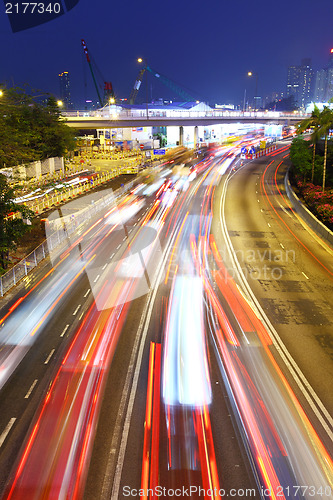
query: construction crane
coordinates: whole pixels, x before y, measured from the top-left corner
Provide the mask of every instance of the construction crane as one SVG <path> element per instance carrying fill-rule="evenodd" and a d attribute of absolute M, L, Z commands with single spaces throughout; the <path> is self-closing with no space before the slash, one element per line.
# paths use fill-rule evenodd
<path fill-rule="evenodd" d="M 135 101 L 141 85 L 146 70 L 150 72 L 153 76 L 163 83 L 166 86 L 175 92 L 183 99 L 187 102 L 197 101 L 198 100 L 182 88 L 177 84 L 162 74 L 157 72 L 151 68 L 147 65 L 142 69 L 141 69 L 135 82 L 129 98 L 129 104 L 133 105 Z"/>
<path fill-rule="evenodd" d="M 129 104 L 132 105 L 134 104 L 141 85 L 146 69 L 146 67 L 142 68 L 144 69 L 141 69 L 135 82 L 129 98 Z"/>
<path fill-rule="evenodd" d="M 104 94 L 102 99 L 97 82 L 93 70 L 90 56 L 88 52 L 87 46 L 84 39 L 81 39 L 81 42 L 83 49 L 85 55 L 87 60 L 92 77 L 97 94 L 100 105 L 103 106 L 109 103 L 111 99 L 115 100 L 115 97 L 112 84 L 111 82 L 104 81 Z"/>

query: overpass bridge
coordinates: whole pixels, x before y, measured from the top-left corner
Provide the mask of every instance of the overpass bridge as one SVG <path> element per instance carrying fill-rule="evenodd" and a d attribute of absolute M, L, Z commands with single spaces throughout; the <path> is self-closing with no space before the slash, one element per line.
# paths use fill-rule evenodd
<path fill-rule="evenodd" d="M 62 115 L 67 121 L 68 126 L 79 129 L 105 129 L 138 127 L 193 126 L 202 126 L 232 123 L 263 124 L 277 124 L 289 126 L 294 125 L 298 122 L 308 117 L 308 115 L 298 112 L 286 113 L 274 111 L 253 111 L 213 110 L 205 111 L 187 110 L 139 109 L 124 109 L 114 105 L 113 109 L 105 108 L 94 111 L 77 111 L 63 112 Z"/>

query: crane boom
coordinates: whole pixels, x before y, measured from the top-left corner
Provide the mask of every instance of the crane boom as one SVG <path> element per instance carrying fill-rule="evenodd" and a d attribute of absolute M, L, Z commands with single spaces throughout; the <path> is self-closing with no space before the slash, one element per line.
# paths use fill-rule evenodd
<path fill-rule="evenodd" d="M 157 72 L 148 66 L 147 65 L 147 70 L 156 78 L 160 80 L 164 85 L 168 87 L 175 92 L 187 102 L 196 101 L 196 98 L 191 95 L 174 82 L 165 76 Z"/>
<path fill-rule="evenodd" d="M 129 98 L 129 104 L 132 105 L 133 105 L 135 101 L 141 85 L 145 71 L 146 71 L 146 67 L 143 67 L 145 68 L 141 69 L 135 82 Z"/>
<path fill-rule="evenodd" d="M 129 99 L 129 104 L 133 106 L 138 93 L 146 70 L 150 72 L 154 77 L 158 79 L 166 86 L 175 92 L 187 102 L 196 101 L 197 99 L 190 94 L 174 82 L 165 76 L 157 72 L 148 66 L 146 64 L 145 67 L 141 69 L 138 75 L 131 92 Z"/>
<path fill-rule="evenodd" d="M 83 47 L 84 53 L 86 57 L 91 73 L 96 90 L 100 105 L 102 106 L 103 105 L 103 101 L 101 98 L 97 83 L 95 77 L 92 67 L 90 58 L 86 44 L 83 38 L 81 41 Z"/>

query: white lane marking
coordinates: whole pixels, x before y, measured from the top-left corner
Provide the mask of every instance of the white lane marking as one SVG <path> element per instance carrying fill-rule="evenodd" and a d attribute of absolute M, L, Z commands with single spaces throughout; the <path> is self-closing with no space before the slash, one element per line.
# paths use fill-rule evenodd
<path fill-rule="evenodd" d="M 24 397 L 26 399 L 28 399 L 30 396 L 32 392 L 38 381 L 38 379 L 35 379 L 28 391 Z"/>
<path fill-rule="evenodd" d="M 92 290 L 88 289 L 86 293 L 84 294 L 84 298 L 86 298 L 90 292 Z"/>
<path fill-rule="evenodd" d="M 268 226 L 271 227 L 270 223 L 268 223 Z"/>
<path fill-rule="evenodd" d="M 117 417 L 115 428 L 118 432 L 114 431 L 109 457 L 103 482 L 101 500 L 109 500 L 109 486 L 111 473 L 115 458 L 115 453 L 112 451 L 116 449 L 118 434 L 121 435 L 121 439 L 117 462 L 115 465 L 115 469 L 111 495 L 111 499 L 118 499 L 122 472 L 130 425 L 130 421 L 132 417 L 134 402 L 138 384 L 139 374 L 141 370 L 142 359 L 149 326 L 158 289 L 157 283 L 161 280 L 163 271 L 175 239 L 177 234 L 176 230 L 164 251 L 164 256 L 156 270 L 154 277 L 152 288 L 149 290 L 146 303 L 141 317 L 132 351 L 131 357 L 122 395 L 120 406 L 120 410 Z M 122 433 L 121 426 L 122 415 L 126 410 L 126 414 Z M 131 380 L 132 384 L 129 399 L 128 396 Z M 127 397 L 128 401 L 126 406 Z"/>
<path fill-rule="evenodd" d="M 9 422 L 6 427 L 2 433 L 0 437 L 0 447 L 1 447 L 6 438 L 10 431 L 16 420 L 16 418 L 11 418 Z"/>
<path fill-rule="evenodd" d="M 70 325 L 68 324 L 67 324 L 64 329 L 60 335 L 60 337 L 63 337 L 65 334 Z"/>
<path fill-rule="evenodd" d="M 126 239 L 126 235 L 123 239 L 124 242 Z"/>
<path fill-rule="evenodd" d="M 111 257 L 110 255 L 110 260 L 114 257 L 115 253 L 112 253 Z"/>
<path fill-rule="evenodd" d="M 121 245 L 120 243 L 117 247 L 117 251 L 121 246 Z"/>
<path fill-rule="evenodd" d="M 73 316 L 75 316 L 80 308 L 81 306 L 81 304 L 79 304 L 73 313 Z"/>
<path fill-rule="evenodd" d="M 257 201 L 258 202 L 260 202 L 259 198 Z"/>
<path fill-rule="evenodd" d="M 100 276 L 100 274 L 98 274 L 94 281 L 94 283 L 96 283 Z"/>
<path fill-rule="evenodd" d="M 107 266 L 107 264 L 106 264 L 102 267 L 102 271 L 103 269 L 104 271 Z"/>
<path fill-rule="evenodd" d="M 283 244 L 281 242 L 280 245 L 283 249 L 285 248 Z"/>
<path fill-rule="evenodd" d="M 307 401 L 329 437 L 333 442 L 333 433 L 327 424 L 325 418 L 332 427 L 333 425 L 333 419 L 323 403 L 304 375 L 294 359 L 291 355 L 261 306 L 245 277 L 244 273 L 238 260 L 233 254 L 234 250 L 227 229 L 224 212 L 226 192 L 227 186 L 230 180 L 233 176 L 227 178 L 223 188 L 220 200 L 220 220 L 222 232 L 224 235 L 231 260 L 241 283 L 247 291 L 258 311 L 261 318 L 269 333 L 274 346 L 277 350 L 286 366 L 289 370 L 299 388 Z"/>
<path fill-rule="evenodd" d="M 138 224 L 136 223 L 133 225 L 136 226 Z"/>
<path fill-rule="evenodd" d="M 78 319 L 81 320 L 84 314 L 84 310 L 80 315 Z"/>
<path fill-rule="evenodd" d="M 303 271 L 302 273 L 306 279 L 310 279 L 309 278 Z"/>
<path fill-rule="evenodd" d="M 44 364 L 48 364 L 48 363 L 50 360 L 55 351 L 55 349 L 52 349 L 50 353 L 44 363 Z"/>

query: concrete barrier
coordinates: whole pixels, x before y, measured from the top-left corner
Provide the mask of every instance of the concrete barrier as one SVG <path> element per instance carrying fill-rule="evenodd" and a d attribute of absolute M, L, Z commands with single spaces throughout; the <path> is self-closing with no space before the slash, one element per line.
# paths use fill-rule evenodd
<path fill-rule="evenodd" d="M 300 200 L 293 190 L 290 184 L 289 177 L 289 171 L 286 172 L 285 179 L 285 187 L 287 195 L 293 206 L 295 210 L 310 227 L 323 239 L 331 246 L 333 247 L 333 232 L 326 227 L 323 223 L 316 218 Z"/>

